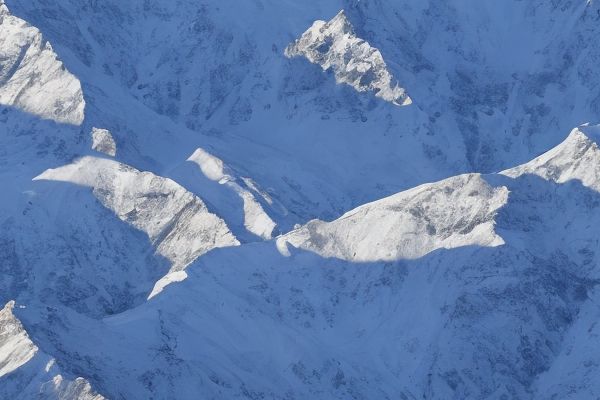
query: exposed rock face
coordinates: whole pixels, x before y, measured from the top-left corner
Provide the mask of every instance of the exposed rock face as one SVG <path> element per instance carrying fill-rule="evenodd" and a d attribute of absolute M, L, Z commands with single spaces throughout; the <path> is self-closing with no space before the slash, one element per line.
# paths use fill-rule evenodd
<path fill-rule="evenodd" d="M 61 123 L 79 125 L 83 122 L 85 104 L 79 80 L 68 71 L 57 57 L 50 44 L 42 35 L 39 30 L 26 22 L 10 14 L 4 2 L 0 2 L 0 105 L 10 106 L 34 115 Z"/>
<path fill-rule="evenodd" d="M 285 53 L 287 57 L 305 56 L 311 63 L 320 65 L 325 70 L 333 69 L 337 82 L 350 85 L 359 92 L 374 92 L 376 96 L 398 105 L 407 105 L 412 103 L 405 91 L 394 79 L 388 69 L 380 51 L 355 35 L 351 24 L 346 17 L 344 11 L 340 11 L 330 22 L 316 21 L 297 41 L 286 48 Z"/>
<path fill-rule="evenodd" d="M 508 197 L 508 189 L 504 187 L 493 188 L 479 175 L 474 174 L 455 177 L 437 183 L 424 185 L 360 207 L 345 214 L 334 222 L 312 221 L 305 226 L 279 238 L 278 245 L 285 253 L 285 243 L 289 243 L 296 247 L 312 251 L 324 257 L 334 257 L 350 261 L 369 262 L 419 258 L 436 249 L 448 249 L 471 245 L 482 246 L 498 246 L 505 242 L 494 232 L 495 216 L 499 208 L 506 204 Z"/>

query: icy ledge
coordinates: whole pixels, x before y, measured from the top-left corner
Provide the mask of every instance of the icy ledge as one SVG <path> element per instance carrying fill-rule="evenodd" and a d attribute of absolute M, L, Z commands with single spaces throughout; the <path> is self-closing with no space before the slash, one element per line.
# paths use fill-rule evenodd
<path fill-rule="evenodd" d="M 105 400 L 104 396 L 94 393 L 89 382 L 83 378 L 77 378 L 73 380 L 65 379 L 52 357 L 40 351 L 36 345 L 32 342 L 22 324 L 15 316 L 13 312 L 15 304 L 12 300 L 0 312 L 0 398 L 18 400 L 34 399 L 61 400 Z M 10 373 L 12 377 L 11 381 L 2 383 L 2 378 Z"/>
<path fill-rule="evenodd" d="M 360 92 L 374 92 L 377 97 L 397 105 L 408 105 L 412 102 L 403 88 L 399 86 L 390 73 L 380 51 L 369 45 L 369 43 L 355 35 L 351 24 L 342 10 L 329 22 L 318 20 L 300 38 L 286 48 L 285 55 L 290 58 L 300 56 L 304 56 L 312 63 L 320 65 L 325 70 L 332 69 L 338 83 L 348 84 Z"/>
<path fill-rule="evenodd" d="M 11 15 L 3 0 L 0 0 L 0 105 L 9 106 L 45 119 L 49 119 L 59 123 L 79 125 L 83 122 L 85 104 L 80 82 L 76 77 L 66 70 L 62 62 L 58 59 L 49 42 L 45 40 L 39 30 L 20 19 Z"/>
<path fill-rule="evenodd" d="M 508 189 L 504 187 L 492 187 L 478 174 L 468 174 L 454 177 L 435 183 L 423 185 L 375 202 L 364 205 L 347 213 L 333 222 L 314 221 L 278 239 L 277 246 L 283 254 L 289 255 L 288 243 L 295 247 L 315 252 L 321 256 L 361 262 L 388 261 L 417 258 L 438 249 L 448 249 L 471 245 L 491 247 L 503 244 L 503 239 L 495 233 L 494 228 L 496 212 L 508 201 Z"/>
<path fill-rule="evenodd" d="M 585 186 L 596 191 L 600 192 L 600 151 L 597 142 L 600 138 L 600 126 L 591 126 L 585 125 L 578 128 L 573 129 L 564 142 L 533 160 L 522 165 L 501 172 L 501 174 L 515 178 L 527 174 L 536 175 L 544 179 L 558 183 L 562 183 L 572 180 L 579 180 Z"/>

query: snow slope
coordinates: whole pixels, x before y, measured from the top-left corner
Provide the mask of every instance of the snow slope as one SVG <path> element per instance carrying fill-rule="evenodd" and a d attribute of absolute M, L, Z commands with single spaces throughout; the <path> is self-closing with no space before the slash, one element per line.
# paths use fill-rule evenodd
<path fill-rule="evenodd" d="M 70 380 L 64 378 L 55 360 L 43 353 L 39 349 L 31 340 L 20 321 L 13 314 L 15 303 L 11 300 L 0 312 L 0 396 L 7 399 L 22 400 L 34 398 L 48 400 L 105 400 L 103 396 L 95 393 L 88 381 L 80 377 Z"/>
<path fill-rule="evenodd" d="M 47 170 L 33 180 L 43 180 L 67 182 L 92 188 L 95 196 L 106 207 L 111 210 L 122 220 L 147 234 L 158 253 L 172 262 L 171 271 L 182 270 L 192 261 L 202 254 L 214 248 L 239 245 L 237 239 L 232 235 L 224 221 L 208 211 L 202 201 L 171 180 L 156 176 L 151 173 L 138 171 L 133 168 L 109 159 L 85 157 L 69 165 L 55 169 Z"/>
<path fill-rule="evenodd" d="M 98 397 L 94 391 L 115 399 L 269 398 L 274 399 L 364 399 L 599 398 L 597 358 L 598 210 L 598 127 L 583 123 L 598 120 L 598 5 L 596 1 L 428 1 L 353 0 L 159 1 L 0 0 L 0 222 L 0 302 L 10 304 L 0 315 L 11 333 L 0 332 L 0 368 L 12 371 L 0 377 L 0 397 L 46 395 L 63 400 Z"/>
<path fill-rule="evenodd" d="M 265 211 L 253 192 L 253 191 L 264 198 L 262 200 L 272 204 L 272 200 L 255 186 L 249 178 L 238 178 L 234 177 L 227 166 L 219 159 L 199 147 L 187 160 L 197 165 L 200 169 L 206 178 L 228 187 L 231 191 L 239 196 L 243 202 L 244 224 L 245 228 L 250 232 L 264 239 L 271 239 L 273 233 L 276 227 L 276 224 Z"/>
<path fill-rule="evenodd" d="M 528 174 L 533 174 L 558 183 L 562 183 L 577 179 L 585 186 L 596 191 L 600 191 L 600 151 L 597 144 L 598 132 L 598 127 L 586 125 L 572 130 L 565 141 L 550 151 L 527 163 L 502 172 L 504 174 L 511 177 L 516 177 Z"/>
<path fill-rule="evenodd" d="M 80 83 L 64 66 L 55 53 L 52 47 L 37 28 L 31 26 L 26 22 L 10 14 L 3 0 L 0 4 L 0 66 L 0 104 L 7 106 L 12 106 L 32 114 L 61 123 L 79 125 L 83 122 L 85 104 Z"/>
<path fill-rule="evenodd" d="M 454 182 L 461 181 L 481 192 L 454 190 L 453 204 L 461 205 L 482 197 L 490 202 L 496 231 L 505 243 L 490 248 L 476 244 L 434 251 L 422 257 L 374 262 L 361 262 L 322 257 L 312 251 L 297 250 L 283 256 L 272 241 L 214 250 L 187 268 L 188 279 L 172 286 L 139 307 L 101 321 L 91 321 L 70 312 L 55 314 L 49 332 L 40 334 L 45 345 L 79 371 L 87 364 L 76 355 L 84 353 L 102 375 L 97 387 L 112 397 L 144 397 L 167 398 L 175 387 L 180 399 L 193 398 L 201 391 L 206 397 L 327 398 L 507 398 L 540 399 L 582 392 L 594 397 L 599 394 L 587 371 L 588 349 L 597 344 L 597 335 L 578 326 L 591 323 L 595 302 L 598 244 L 596 238 L 600 200 L 597 192 L 576 181 L 555 183 L 527 173 L 513 178 L 502 175 L 462 176 L 399 194 L 395 200 L 416 195 L 444 198 Z M 35 331 L 44 332 L 47 310 L 27 308 L 19 313 Z M 364 207 L 380 212 L 391 199 L 386 199 Z M 563 357 L 569 357 L 570 377 L 560 373 Z M 577 355 L 562 348 L 578 337 Z M 439 210 L 432 206 L 422 212 L 423 218 L 438 215 Z M 374 220 L 380 223 L 397 213 L 393 208 Z M 570 161 L 585 165 L 586 156 L 576 152 Z M 134 376 L 114 373 L 125 365 Z M 85 338 L 90 328 L 94 333 L 93 343 Z M 482 230 L 481 238 L 490 238 L 490 230 Z"/>
<path fill-rule="evenodd" d="M 324 257 L 334 257 L 350 261 L 365 262 L 388 261 L 419 258 L 434 250 L 454 248 L 464 246 L 497 246 L 505 243 L 494 231 L 495 216 L 499 208 L 506 204 L 509 190 L 505 187 L 492 188 L 480 175 L 461 175 L 437 183 L 424 185 L 375 202 L 364 205 L 345 214 L 334 222 L 312 221 L 299 229 L 278 238 L 277 243 L 284 253 L 289 254 L 287 247 L 288 243 L 295 247 L 315 252 Z"/>

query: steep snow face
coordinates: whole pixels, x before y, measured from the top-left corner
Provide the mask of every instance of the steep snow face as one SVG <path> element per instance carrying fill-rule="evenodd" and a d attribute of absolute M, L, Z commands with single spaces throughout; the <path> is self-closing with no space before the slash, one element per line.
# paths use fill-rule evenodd
<path fill-rule="evenodd" d="M 11 300 L 0 312 L 0 397 L 5 399 L 22 400 L 35 399 L 52 400 L 104 400 L 104 397 L 94 392 L 89 382 L 81 377 L 71 380 L 64 378 L 61 373 L 53 358 L 41 352 L 36 345 L 32 342 L 22 324 L 13 313 L 15 302 Z"/>
<path fill-rule="evenodd" d="M 0 5 L 0 105 L 10 106 L 45 119 L 50 119 L 60 123 L 79 125 L 83 122 L 85 104 L 79 80 L 68 71 L 57 57 L 51 46 L 43 37 L 39 30 L 26 22 L 10 14 L 5 4 L 1 0 Z"/>
<path fill-rule="evenodd" d="M 0 377 L 9 374 L 28 362 L 35 356 L 37 349 L 29 339 L 27 334 L 18 320 L 13 316 L 12 311 L 14 307 L 14 302 L 9 302 L 0 312 Z"/>
<path fill-rule="evenodd" d="M 103 153 L 112 157 L 115 157 L 117 148 L 114 139 L 109 131 L 105 129 L 94 128 L 92 130 L 92 149 L 101 153 Z"/>
<path fill-rule="evenodd" d="M 499 208 L 506 204 L 508 197 L 508 189 L 504 187 L 493 188 L 478 174 L 456 176 L 437 183 L 423 185 L 379 201 L 367 204 L 345 214 L 334 222 L 312 221 L 305 226 L 278 239 L 278 247 L 287 254 L 287 243 L 299 248 L 313 251 L 324 257 L 334 257 L 350 261 L 369 262 L 419 258 L 436 249 L 447 249 L 465 246 L 496 246 L 505 243 L 494 231 L 494 218 Z"/>
<path fill-rule="evenodd" d="M 223 184 L 241 199 L 243 203 L 244 225 L 248 231 L 263 239 L 271 239 L 273 233 L 277 225 L 264 210 L 261 204 L 256 198 L 255 193 L 262 196 L 262 200 L 268 202 L 273 202 L 270 198 L 262 192 L 258 191 L 252 192 L 255 187 L 248 187 L 249 178 L 236 178 L 230 168 L 223 163 L 224 162 L 203 149 L 199 148 L 192 155 L 188 160 L 198 166 L 207 179 Z"/>
<path fill-rule="evenodd" d="M 93 188 L 94 195 L 104 206 L 111 210 L 122 220 L 147 234 L 159 253 L 172 263 L 171 271 L 182 270 L 192 261 L 209 250 L 219 247 L 234 246 L 239 244 L 223 220 L 208 211 L 204 203 L 198 198 L 171 180 L 146 172 L 142 172 L 116 161 L 87 156 L 80 159 L 74 163 L 60 168 L 47 170 L 35 179 L 73 183 Z"/>
<path fill-rule="evenodd" d="M 332 69 L 338 82 L 350 85 L 359 92 L 374 92 L 376 96 L 397 105 L 409 105 L 411 101 L 404 89 L 400 87 L 389 71 L 380 51 L 361 38 L 357 37 L 351 24 L 342 9 L 330 22 L 318 20 L 297 41 L 286 48 L 285 53 L 287 57 L 304 56 L 312 63 L 320 65 L 325 70 Z"/>
<path fill-rule="evenodd" d="M 558 183 L 562 183 L 572 180 L 578 180 L 585 186 L 600 192 L 600 152 L 597 141 L 600 136 L 600 126 L 583 126 L 573 130 L 563 143 L 528 163 L 503 171 L 502 174 L 512 177 L 517 177 L 527 174 L 533 174 Z"/>

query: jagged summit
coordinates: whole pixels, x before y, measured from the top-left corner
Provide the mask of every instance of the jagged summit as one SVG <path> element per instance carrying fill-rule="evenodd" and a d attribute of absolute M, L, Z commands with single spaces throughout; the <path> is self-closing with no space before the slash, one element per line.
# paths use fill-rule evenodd
<path fill-rule="evenodd" d="M 337 82 L 350 85 L 360 92 L 374 92 L 376 96 L 397 105 L 411 105 L 411 99 L 394 79 L 389 71 L 381 53 L 378 49 L 371 47 L 369 43 L 357 37 L 350 22 L 342 9 L 330 22 L 318 20 L 297 40 L 286 48 L 285 53 L 287 57 L 305 56 L 311 63 L 320 65 L 324 70 L 333 69 Z"/>

